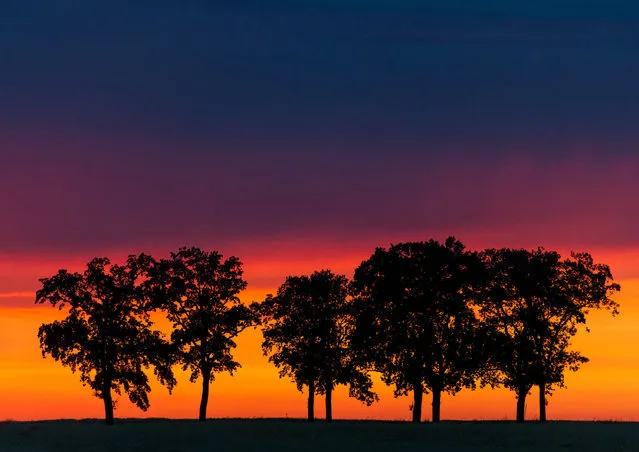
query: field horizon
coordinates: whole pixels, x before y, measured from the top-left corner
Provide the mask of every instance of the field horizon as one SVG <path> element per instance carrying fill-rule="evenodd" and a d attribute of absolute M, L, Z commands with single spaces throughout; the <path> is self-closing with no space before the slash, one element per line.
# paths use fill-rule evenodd
<path fill-rule="evenodd" d="M 306 417 L 230 417 L 208 417 L 204 424 L 212 422 L 272 422 L 301 422 L 311 424 L 326 424 L 325 417 L 315 417 L 313 422 L 309 422 Z M 80 418 L 74 418 L 15 420 L 10 418 L 0 419 L 0 424 L 58 423 L 87 422 L 93 422 L 104 423 L 104 418 L 92 417 Z M 442 419 L 436 423 L 432 422 L 429 418 L 425 418 L 417 425 L 426 424 L 509 424 L 517 424 L 516 420 L 508 418 L 500 419 Z M 197 417 L 125 417 L 121 418 L 115 417 L 115 423 L 176 422 L 190 422 L 203 423 L 198 421 Z M 568 423 L 583 424 L 613 423 L 618 424 L 639 424 L 639 421 L 608 418 L 600 419 L 549 419 L 542 424 L 564 424 Z M 357 418 L 335 418 L 327 424 L 346 423 L 412 424 L 411 419 L 379 419 Z M 540 423 L 538 417 L 526 418 L 524 424 Z"/>
<path fill-rule="evenodd" d="M 312 423 L 300 418 L 277 419 L 269 418 L 244 419 L 216 418 L 203 423 L 193 419 L 135 418 L 117 419 L 115 425 L 108 426 L 98 419 L 43 421 L 0 421 L 0 442 L 3 452 L 53 452 L 69 450 L 129 452 L 147 450 L 158 452 L 187 452 L 195 450 L 238 451 L 250 450 L 271 451 L 295 451 L 303 448 L 308 452 L 332 450 L 337 451 L 349 451 L 359 448 L 374 452 L 400 449 L 409 450 L 449 451 L 466 450 L 482 451 L 499 450 L 533 451 L 542 449 L 548 452 L 576 448 L 580 450 L 635 450 L 639 439 L 639 429 L 634 422 L 612 421 L 558 421 L 517 423 L 513 421 L 443 421 L 439 424 L 429 423 L 415 424 L 403 421 L 339 420 L 328 423 L 320 421 Z"/>

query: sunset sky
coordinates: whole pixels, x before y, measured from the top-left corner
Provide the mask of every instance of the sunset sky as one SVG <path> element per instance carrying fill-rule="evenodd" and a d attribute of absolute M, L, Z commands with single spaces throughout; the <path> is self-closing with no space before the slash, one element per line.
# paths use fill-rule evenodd
<path fill-rule="evenodd" d="M 354 268 L 380 245 L 454 235 L 471 248 L 544 246 L 567 254 L 570 250 L 591 252 L 597 261 L 609 264 L 620 286 L 621 316 L 592 315 L 590 334 L 581 332 L 573 345 L 592 359 L 550 399 L 549 419 L 639 419 L 639 127 L 639 7 L 623 1 L 390 0 L 228 1 L 199 0 L 77 1 L 24 0 L 0 3 L 0 420 L 102 417 L 103 406 L 69 369 L 40 354 L 36 333 L 39 325 L 62 315 L 52 308 L 33 306 L 39 278 L 51 276 L 61 267 L 79 271 L 95 255 L 121 259 L 130 253 L 146 252 L 160 258 L 182 246 L 195 246 L 241 257 L 249 287 L 241 298 L 253 302 L 274 291 L 287 275 L 328 268 L 351 277 Z M 306 398 L 261 355 L 259 330 L 241 335 L 236 354 L 243 366 L 234 377 L 219 376 L 212 386 L 208 414 L 213 417 L 303 417 Z M 504 390 L 480 390 L 442 398 L 442 419 L 513 419 L 516 397 Z M 173 397 L 154 384 L 150 410 L 144 414 L 122 399 L 115 416 L 196 417 L 200 388 L 182 374 Z M 410 419 L 409 398 L 393 399 L 391 390 L 377 382 L 381 402 L 369 408 L 347 398 L 343 389 L 334 397 L 335 418 Z M 529 397 L 527 417 L 537 417 L 536 397 Z"/>

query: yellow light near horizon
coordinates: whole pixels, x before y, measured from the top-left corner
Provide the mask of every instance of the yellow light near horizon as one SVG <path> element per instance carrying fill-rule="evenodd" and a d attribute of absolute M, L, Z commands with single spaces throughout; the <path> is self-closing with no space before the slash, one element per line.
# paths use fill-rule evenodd
<path fill-rule="evenodd" d="M 614 419 L 635 420 L 634 408 L 639 402 L 639 388 L 635 384 L 639 377 L 639 349 L 633 346 L 639 339 L 639 306 L 633 301 L 639 297 L 639 279 L 621 279 L 622 292 L 615 297 L 621 305 L 621 313 L 616 319 L 604 312 L 593 312 L 588 320 L 592 333 L 580 332 L 572 345 L 591 359 L 580 371 L 566 375 L 567 390 L 557 390 L 550 400 L 548 414 L 551 419 Z M 50 358 L 42 359 L 36 333 L 40 324 L 64 317 L 65 313 L 48 306 L 35 306 L 26 308 L 0 308 L 0 419 L 18 420 L 99 417 L 103 416 L 102 402 L 93 396 L 89 388 L 82 386 L 77 375 Z M 235 357 L 243 365 L 233 377 L 227 374 L 217 375 L 211 387 L 209 413 L 210 417 L 304 417 L 306 394 L 299 393 L 291 381 L 279 378 L 278 371 L 261 353 L 261 331 L 250 328 L 238 337 Z M 512 393 L 503 389 L 481 389 L 474 391 L 465 390 L 455 396 L 444 396 L 442 402 L 442 419 L 510 419 L 514 416 L 515 399 Z M 122 397 L 116 411 L 116 417 L 161 417 L 196 418 L 201 388 L 199 383 L 189 384 L 187 372 L 178 371 L 179 383 L 172 396 L 154 380 L 152 387 L 150 410 L 144 414 Z M 410 419 L 410 397 L 393 398 L 392 389 L 382 384 L 377 375 L 375 387 L 381 398 L 381 402 L 369 407 L 347 397 L 346 388 L 339 388 L 334 397 L 334 418 L 391 419 Z M 241 297 L 244 302 L 260 300 L 277 289 L 265 287 L 244 292 Z M 527 402 L 527 417 L 537 416 L 537 398 L 534 390 Z M 429 397 L 424 400 L 424 418 L 429 416 Z M 323 404 L 320 397 L 316 405 L 317 415 L 321 417 Z M 161 328 L 168 328 L 166 322 L 156 318 Z"/>

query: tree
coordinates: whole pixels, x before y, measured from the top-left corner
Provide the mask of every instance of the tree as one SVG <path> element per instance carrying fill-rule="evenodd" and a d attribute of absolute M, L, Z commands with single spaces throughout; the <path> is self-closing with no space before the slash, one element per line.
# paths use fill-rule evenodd
<path fill-rule="evenodd" d="M 574 371 L 589 360 L 578 352 L 570 350 L 571 338 L 578 332 L 579 326 L 586 323 L 586 316 L 591 309 L 607 309 L 616 315 L 618 306 L 609 296 L 620 289 L 619 285 L 612 283 L 612 274 L 607 266 L 595 263 L 588 253 L 573 253 L 569 259 L 562 260 L 558 253 L 539 248 L 533 251 L 521 249 L 486 250 L 482 255 L 487 266 L 490 283 L 486 295 L 480 306 L 481 316 L 494 330 L 497 341 L 493 350 L 496 364 L 500 371 L 502 385 L 516 392 L 518 401 L 516 418 L 519 423 L 524 421 L 525 398 L 534 384 L 539 387 L 539 399 L 540 421 L 546 421 L 546 399 L 556 387 L 564 387 L 564 374 L 567 369 Z"/>
<path fill-rule="evenodd" d="M 413 422 L 421 423 L 421 409 L 423 393 L 428 389 L 433 393 L 432 422 L 440 421 L 441 393 L 455 394 L 465 387 L 474 388 L 476 378 L 480 373 L 484 361 L 483 350 L 484 335 L 470 306 L 469 300 L 473 293 L 476 278 L 481 276 L 481 265 L 476 253 L 468 252 L 461 242 L 449 237 L 443 245 L 436 241 L 399 243 L 387 249 L 377 248 L 373 255 L 356 269 L 352 285 L 357 314 L 354 345 L 382 375 L 384 381 L 395 386 L 395 397 L 413 392 Z"/>
<path fill-rule="evenodd" d="M 517 402 L 516 420 L 523 423 L 525 412 L 525 400 L 535 381 L 535 348 L 530 329 L 527 325 L 524 301 L 531 298 L 525 291 L 532 292 L 537 289 L 529 281 L 534 273 L 530 267 L 530 254 L 525 250 L 504 250 L 487 250 L 481 253 L 487 267 L 487 292 L 480 305 L 480 312 L 483 320 L 494 329 L 494 341 L 491 348 L 492 361 L 499 374 L 497 383 L 516 392 Z"/>
<path fill-rule="evenodd" d="M 314 272 L 309 276 L 289 276 L 274 296 L 269 294 L 261 307 L 263 318 L 263 351 L 280 371 L 280 377 L 289 376 L 297 385 L 298 390 L 308 387 L 307 418 L 311 423 L 314 419 L 314 394 L 325 394 L 326 421 L 332 421 L 332 392 L 336 386 L 342 384 L 349 385 L 349 395 L 369 405 L 378 398 L 372 391 L 372 382 L 351 351 L 348 341 L 352 320 L 347 302 L 348 282 L 345 276 L 334 274 L 328 270 Z"/>
<path fill-rule="evenodd" d="M 199 421 L 206 421 L 210 385 L 216 373 L 227 372 L 231 374 L 241 366 L 233 357 L 232 350 L 237 346 L 234 340 L 244 329 L 256 325 L 257 315 L 251 308 L 242 304 L 238 296 L 247 285 L 243 278 L 242 264 L 238 258 L 233 256 L 223 261 L 223 256 L 216 251 L 208 252 L 195 247 L 189 248 L 179 248 L 178 253 L 171 253 L 170 258 L 162 260 L 153 274 L 154 297 L 161 300 L 168 319 L 173 325 L 171 339 L 177 351 L 176 361 L 182 365 L 183 370 L 190 370 L 190 381 L 194 383 L 201 377 L 202 381 L 202 391 L 199 412 Z"/>
<path fill-rule="evenodd" d="M 36 304 L 48 303 L 60 309 L 68 309 L 68 316 L 63 320 L 41 325 L 38 332 L 43 357 L 49 355 L 75 372 L 79 371 L 83 385 L 88 385 L 96 396 L 104 401 L 106 424 L 113 425 L 113 411 L 116 404 L 111 393 L 126 393 L 131 402 L 145 411 L 149 406 L 148 394 L 151 390 L 145 370 L 152 366 L 159 381 L 171 391 L 176 383 L 171 368 L 171 351 L 162 334 L 151 329 L 152 324 L 149 315 L 152 309 L 145 291 L 146 274 L 155 263 L 149 255 L 130 256 L 124 265 L 111 265 L 108 258 L 97 258 L 88 263 L 86 271 L 82 274 L 69 272 L 63 269 L 52 277 L 41 279 L 42 287 L 36 294 Z"/>

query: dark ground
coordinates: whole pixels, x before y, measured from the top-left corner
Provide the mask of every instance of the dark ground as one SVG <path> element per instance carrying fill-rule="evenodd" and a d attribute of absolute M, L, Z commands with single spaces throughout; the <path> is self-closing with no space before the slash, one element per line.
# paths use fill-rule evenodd
<path fill-rule="evenodd" d="M 312 425 L 300 420 L 257 419 L 253 420 L 211 420 L 203 424 L 190 420 L 116 420 L 116 425 L 108 427 L 100 420 L 23 422 L 0 422 L 0 452 L 76 451 L 81 452 L 134 452 L 246 451 L 361 452 L 422 450 L 431 452 L 450 451 L 544 451 L 639 451 L 639 423 L 593 422 L 560 422 L 516 424 L 509 422 L 444 422 L 438 425 L 428 424 L 414 425 L 402 422 L 358 421 L 337 421 L 330 425 L 319 421 Z"/>

